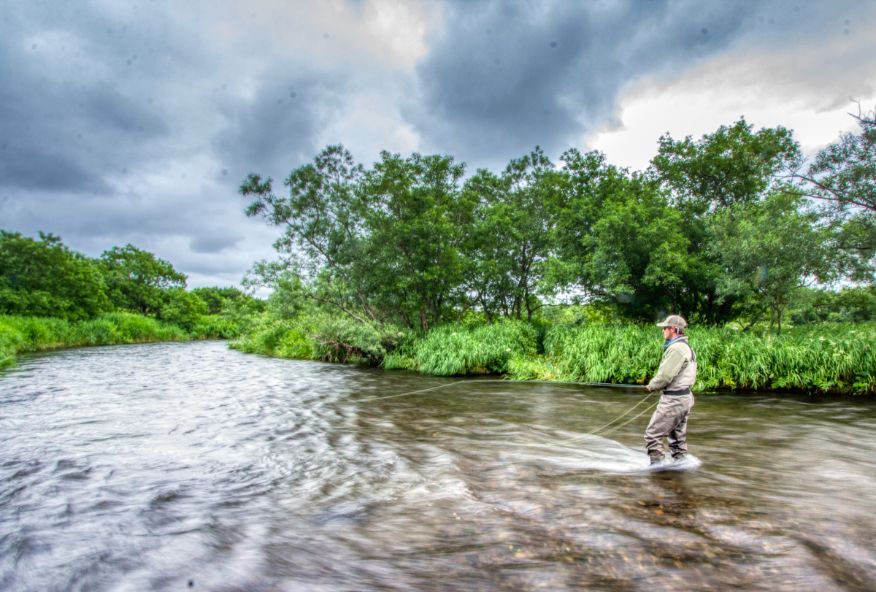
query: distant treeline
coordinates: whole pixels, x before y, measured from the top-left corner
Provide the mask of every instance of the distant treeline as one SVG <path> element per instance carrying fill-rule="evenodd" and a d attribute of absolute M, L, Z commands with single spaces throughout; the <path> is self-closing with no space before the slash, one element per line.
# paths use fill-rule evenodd
<path fill-rule="evenodd" d="M 115 312 L 134 313 L 176 326 L 191 335 L 199 336 L 230 337 L 240 332 L 233 316 L 245 316 L 265 306 L 234 287 L 186 289 L 186 276 L 176 270 L 170 263 L 131 245 L 111 248 L 97 258 L 90 258 L 69 249 L 58 236 L 41 233 L 37 239 L 14 232 L 0 230 L 0 315 L 51 318 L 74 322 L 93 320 Z"/>
<path fill-rule="evenodd" d="M 250 201 L 248 216 L 260 215 L 285 232 L 276 245 L 286 263 L 256 265 L 250 278 L 272 287 L 278 319 L 291 318 L 310 305 L 361 322 L 423 331 L 476 314 L 488 322 L 503 318 L 537 320 L 544 305 L 583 302 L 610 320 L 651 321 L 670 312 L 684 315 L 695 325 L 723 325 L 732 321 L 745 328 L 765 323 L 780 333 L 783 324 L 824 320 L 859 321 L 876 318 L 874 283 L 876 234 L 876 128 L 872 114 L 860 114 L 858 133 L 848 133 L 805 164 L 792 133 L 783 127 L 754 130 L 744 119 L 697 139 L 661 137 L 657 154 L 645 171 L 632 171 L 609 164 L 601 153 L 567 150 L 555 163 L 539 148 L 509 163 L 501 173 L 479 170 L 467 175 L 464 165 L 445 155 L 400 155 L 386 152 L 369 168 L 357 163 L 343 146 L 327 146 L 311 163 L 292 170 L 278 193 L 271 179 L 252 173 L 239 189 Z M 846 286 L 840 293 L 827 290 L 828 286 Z"/>

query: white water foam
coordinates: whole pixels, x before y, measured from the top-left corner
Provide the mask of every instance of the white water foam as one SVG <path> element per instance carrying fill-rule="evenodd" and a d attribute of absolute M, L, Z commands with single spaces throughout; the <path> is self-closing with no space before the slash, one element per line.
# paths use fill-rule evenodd
<path fill-rule="evenodd" d="M 651 465 L 650 460 L 643 449 L 635 449 L 614 440 L 599 435 L 587 435 L 576 439 L 573 445 L 551 446 L 550 453 L 542 449 L 539 454 L 532 452 L 528 455 L 533 462 L 565 472 L 594 471 L 612 473 L 634 473 L 668 471 L 682 472 L 697 470 L 703 463 L 693 455 L 688 453 L 682 461 L 675 461 L 668 457 L 662 462 L 656 465 Z"/>

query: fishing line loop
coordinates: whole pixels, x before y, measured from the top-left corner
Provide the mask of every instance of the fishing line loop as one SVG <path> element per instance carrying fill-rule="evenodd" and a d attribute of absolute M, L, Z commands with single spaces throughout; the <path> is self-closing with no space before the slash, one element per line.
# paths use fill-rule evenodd
<path fill-rule="evenodd" d="M 631 408 L 609 422 L 572 440 L 576 441 L 588 436 L 597 435 L 606 435 L 614 432 L 630 423 L 656 407 L 659 402 L 652 405 L 626 421 L 613 427 L 609 427 L 631 413 L 651 397 L 655 392 L 649 392 Z M 464 380 L 456 381 L 422 389 L 391 395 L 362 399 L 356 402 L 361 403 L 403 397 L 435 390 L 468 382 L 513 382 L 508 380 L 498 379 L 477 379 L 473 380 Z M 520 382 L 555 384 L 569 384 L 598 387 L 629 388 L 639 386 L 624 384 L 547 381 L 522 381 Z"/>

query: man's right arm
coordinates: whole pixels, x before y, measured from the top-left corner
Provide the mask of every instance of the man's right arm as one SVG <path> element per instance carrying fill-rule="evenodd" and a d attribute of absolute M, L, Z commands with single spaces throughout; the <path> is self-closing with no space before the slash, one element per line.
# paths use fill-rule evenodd
<path fill-rule="evenodd" d="M 657 373 L 649 382 L 646 387 L 649 392 L 661 389 L 669 384 L 681 370 L 686 360 L 682 352 L 675 348 L 670 348 L 665 354 Z"/>

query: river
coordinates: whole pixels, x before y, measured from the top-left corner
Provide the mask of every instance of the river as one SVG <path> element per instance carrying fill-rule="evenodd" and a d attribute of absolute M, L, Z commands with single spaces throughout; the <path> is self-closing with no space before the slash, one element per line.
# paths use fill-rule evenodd
<path fill-rule="evenodd" d="M 729 590 L 876 590 L 876 402 L 861 398 L 826 399 L 723 394 L 699 396 L 690 421 L 689 443 L 703 465 L 691 472 L 647 473 L 641 438 L 647 414 L 603 437 L 588 434 L 640 404 L 641 391 L 576 386 L 435 378 L 241 354 L 216 341 L 78 349 L 23 357 L 17 366 L 0 373 L 0 589 L 42 592 L 57 590 L 361 591 L 374 590 Z M 379 398 L 431 388 L 406 397 Z"/>

